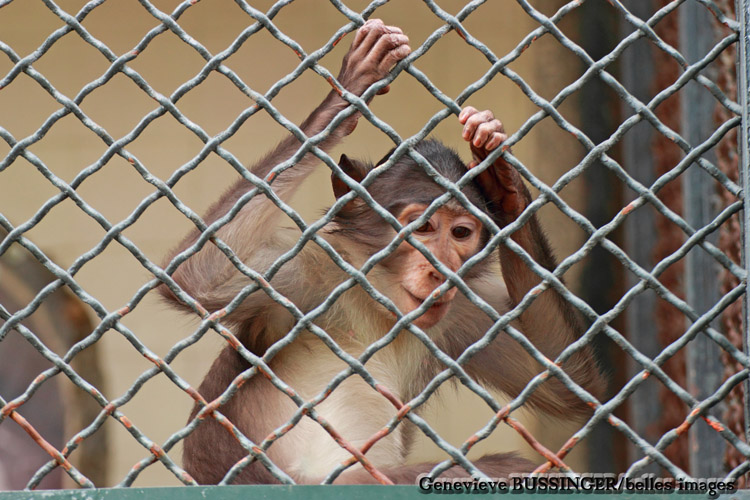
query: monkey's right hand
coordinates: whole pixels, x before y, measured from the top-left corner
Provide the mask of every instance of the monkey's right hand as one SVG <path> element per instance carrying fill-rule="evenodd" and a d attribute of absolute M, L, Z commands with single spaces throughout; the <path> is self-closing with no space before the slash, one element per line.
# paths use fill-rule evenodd
<path fill-rule="evenodd" d="M 475 178 L 481 190 L 490 203 L 494 215 L 501 226 L 511 222 L 516 219 L 531 201 L 530 195 L 518 172 L 500 156 L 495 162 Z M 474 161 L 468 165 L 468 169 L 476 166 L 507 139 L 502 123 L 494 117 L 490 110 L 480 111 L 473 107 L 469 106 L 462 110 L 459 116 L 459 122 L 464 125 L 462 136 L 470 145 Z"/>
<path fill-rule="evenodd" d="M 343 87 L 359 97 L 374 83 L 388 75 L 389 71 L 400 61 L 411 53 L 408 38 L 399 27 L 387 26 L 379 19 L 370 19 L 357 31 L 353 44 L 344 58 L 338 80 Z M 384 94 L 390 89 L 387 85 L 377 93 Z"/>

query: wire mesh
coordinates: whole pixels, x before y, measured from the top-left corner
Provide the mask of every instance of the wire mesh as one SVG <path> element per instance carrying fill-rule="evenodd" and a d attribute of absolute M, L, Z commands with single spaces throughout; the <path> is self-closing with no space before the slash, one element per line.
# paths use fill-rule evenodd
<path fill-rule="evenodd" d="M 150 465 L 160 461 L 182 484 L 196 484 L 174 458 L 174 447 L 206 419 L 214 419 L 235 436 L 247 454 L 233 466 L 221 483 L 231 483 L 243 469 L 257 460 L 281 482 L 294 483 L 288 471 L 269 458 L 268 449 L 304 418 L 315 420 L 352 457 L 328 473 L 324 482 L 330 482 L 358 462 L 379 481 L 389 481 L 367 458 L 368 449 L 409 420 L 446 454 L 432 472 L 435 476 L 458 464 L 470 475 L 484 475 L 465 454 L 503 423 L 513 428 L 544 460 L 535 472 L 559 471 L 576 474 L 565 462 L 570 451 L 602 421 L 624 435 L 641 453 L 625 472 L 632 477 L 653 462 L 675 477 L 690 477 L 690 473 L 665 450 L 699 420 L 706 422 L 735 456 L 725 477 L 734 481 L 750 469 L 750 449 L 739 427 L 708 411 L 724 403 L 748 377 L 749 360 L 733 334 L 730 339 L 715 321 L 744 298 L 747 272 L 735 253 L 708 237 L 735 222 L 745 203 L 736 171 L 708 160 L 706 154 L 739 128 L 745 116 L 732 94 L 711 78 L 707 68 L 733 49 L 739 40 L 740 24 L 716 3 L 706 0 L 696 2 L 724 32 L 707 52 L 690 61 L 658 29 L 684 7 L 681 1 L 667 2 L 645 20 L 631 13 L 624 2 L 612 1 L 613 9 L 631 28 L 606 56 L 595 60 L 559 26 L 582 6 L 580 1 L 565 3 L 550 17 L 526 0 L 516 1 L 523 13 L 539 25 L 500 57 L 473 34 L 468 22 L 485 1 L 468 1 L 454 16 L 432 0 L 423 1 L 440 24 L 387 78 L 373 85 L 360 97 L 347 92 L 321 61 L 342 38 L 376 15 L 387 0 L 373 1 L 358 13 L 339 0 L 329 2 L 346 20 L 317 51 L 308 52 L 273 21 L 292 0 L 277 1 L 265 12 L 242 0 L 235 1 L 251 22 L 224 50 L 212 51 L 181 27 L 181 17 L 199 2 L 181 1 L 169 14 L 149 0 L 138 0 L 139 6 L 159 23 L 129 50 L 119 54 L 92 34 L 83 22 L 107 1 L 92 0 L 73 15 L 51 0 L 42 0 L 46 9 L 64 23 L 25 57 L 0 38 L 0 49 L 12 66 L 0 80 L 0 92 L 24 74 L 60 105 L 33 132 L 18 139 L 0 122 L 0 136 L 9 148 L 0 162 L 0 174 L 22 157 L 57 190 L 26 221 L 13 223 L 0 210 L 0 226 L 9 233 L 0 243 L 0 257 L 18 244 L 56 277 L 25 306 L 13 312 L 0 303 L 0 343 L 14 330 L 51 363 L 20 395 L 7 400 L 0 394 L 0 425 L 20 425 L 51 458 L 28 479 L 27 488 L 36 488 L 48 473 L 60 466 L 80 488 L 96 486 L 69 460 L 80 444 L 113 420 L 144 448 L 144 455 L 118 483 L 129 487 Z M 454 286 L 492 320 L 493 326 L 457 359 L 450 358 L 414 321 L 435 302 L 431 298 L 407 315 L 368 281 L 368 273 L 405 241 L 418 249 L 447 280 L 439 289 L 440 294 Z M 441 177 L 413 147 L 443 121 L 458 113 L 465 102 L 495 79 L 504 79 L 515 85 L 538 110 L 510 135 L 505 144 L 455 184 Z M 358 183 L 346 180 L 351 190 L 311 224 L 273 191 L 274 179 L 310 152 L 342 179 L 342 169 L 319 146 L 342 121 L 357 112 L 396 146 L 393 156 Z M 265 196 L 302 232 L 298 243 L 263 272 L 248 267 L 216 233 L 256 196 Z M 61 448 L 52 445 L 23 417 L 25 404 L 51 379 L 61 375 L 90 395 L 102 408 L 94 420 L 71 435 Z M 545 447 L 514 415 L 535 389 L 552 376 L 594 409 L 593 416 L 556 451 Z M 395 411 L 385 428 L 360 446 L 350 443 L 315 410 L 348 377 L 359 377 L 393 404 Z M 411 234 L 450 199 L 456 199 L 491 232 L 487 246 L 454 273 Z M 340 346 L 334 337 L 315 323 L 347 290 L 358 286 L 397 317 L 394 327 L 355 358 Z M 415 336 L 445 368 L 410 401 L 401 401 L 368 371 L 365 363 L 396 338 L 402 329 Z M 404 227 L 372 198 L 366 187 L 404 155 L 412 158 L 445 189 L 420 218 Z M 465 372 L 465 363 L 504 332 L 545 369 L 505 405 Z M 540 193 L 515 222 L 501 229 L 460 190 L 501 155 Z M 319 233 L 341 208 L 358 196 L 398 232 L 396 238 L 358 268 L 350 264 Z M 211 330 L 219 335 L 252 366 L 235 379 L 216 401 L 206 401 L 170 364 Z M 261 442 L 253 442 L 218 410 L 246 381 L 263 375 L 298 407 L 291 419 Z M 181 289 L 171 276 L 177 267 L 206 245 L 215 245 L 247 279 L 247 285 L 226 307 L 211 312 Z M 492 254 L 501 244 L 509 247 L 542 280 L 510 312 L 498 312 L 466 284 L 463 279 L 475 264 Z M 113 329 L 153 366 L 143 371 L 120 397 L 109 397 L 74 370 L 70 361 Z M 209 225 L 175 193 L 178 183 L 214 154 L 256 187 L 242 196 L 226 215 Z M 191 334 L 159 355 L 125 324 L 128 316 L 161 282 L 194 311 L 201 323 Z M 580 311 L 591 326 L 551 361 L 512 323 L 549 287 Z M 269 362 L 304 330 L 311 331 L 346 365 L 315 398 L 307 400 L 274 373 Z M 307 244 L 317 244 L 348 277 L 318 306 L 306 313 L 271 286 L 270 281 Z M 148 436 L 122 409 L 149 381 L 162 374 L 202 408 L 193 420 L 161 441 Z M 417 412 L 443 384 L 456 379 L 484 401 L 496 416 L 457 447 L 446 440 Z M 638 367 L 634 376 L 602 402 L 578 385 L 559 366 L 598 336 L 612 340 Z M 299 77 L 310 72 L 324 79 L 351 104 L 320 133 L 309 138 L 274 105 L 274 98 Z M 202 232 L 197 241 L 162 268 L 125 234 L 150 207 L 164 198 Z M 59 355 L 23 324 L 53 292 L 62 288 L 72 291 L 98 318 L 90 334 Z M 297 138 L 301 145 L 291 158 L 275 166 L 265 179 L 251 174 L 227 144 L 248 119 L 263 112 Z M 585 232 L 585 243 L 548 271 L 509 236 L 545 206 L 554 206 Z M 582 161 L 548 185 L 508 151 L 548 117 L 586 150 Z M 151 276 L 120 308 L 107 307 L 102 299 L 82 287 L 77 276 L 83 267 L 104 252 L 114 242 L 134 257 Z M 105 232 L 97 243 L 68 265 L 60 265 L 34 240 L 34 231 L 55 208 L 70 199 Z M 566 286 L 561 277 L 600 246 L 636 278 L 609 311 L 599 313 Z M 295 317 L 295 326 L 261 356 L 247 350 L 222 320 L 252 294 L 264 294 Z M 414 64 L 452 30 L 489 62 L 490 68 L 452 97 L 442 91 Z M 639 295 L 649 291 L 687 320 L 653 360 L 612 324 Z M 119 156 L 152 187 L 127 216 L 115 224 L 82 197 L 78 188 Z M 441 104 L 415 135 L 404 137 L 368 107 L 367 101 L 405 72 Z M 561 192 L 596 162 L 603 163 L 631 193 L 625 206 L 607 223 L 597 227 L 561 197 Z M 60 121 L 74 118 L 104 143 L 104 153 L 67 182 L 33 150 Z M 107 69 L 69 98 L 34 66 L 66 36 L 77 36 L 106 59 Z M 586 70 L 549 99 L 542 96 L 512 66 L 541 37 L 550 37 L 577 57 Z M 663 431 L 656 442 L 649 442 L 614 412 L 651 376 L 691 411 Z M 594 78 L 606 84 L 626 106 L 627 115 L 606 140 L 596 143 L 560 111 L 562 105 Z M 149 126 L 164 115 L 169 115 L 201 142 L 198 150 L 163 181 L 132 150 Z M 261 94 L 225 62 L 261 31 L 281 42 L 299 59 L 294 69 Z M 86 113 L 84 102 L 118 77 L 130 80 L 157 105 L 119 138 Z M 201 70 L 167 95 L 160 93 L 134 68 L 152 43 L 169 32 L 203 61 Z M 181 110 L 180 101 L 217 73 L 252 101 L 222 132 L 210 133 Z M 632 212 L 648 205 L 681 237 L 652 267 L 637 264 L 612 237 Z M 680 68 L 646 103 L 634 96 L 611 70 L 626 49 L 645 39 Z M 645 122 L 680 153 L 651 183 L 642 183 L 617 159 L 616 148 L 630 130 Z M 700 337 L 719 347 L 728 369 L 721 384 L 701 399 L 663 365 Z M 665 275 L 698 248 L 725 276 L 720 298 L 703 311 L 664 281 Z M 707 174 L 722 194 L 723 207 L 701 226 L 693 226 L 662 194 L 692 166 Z M 696 84 L 711 96 L 718 110 L 710 135 L 695 142 L 685 138 L 659 107 L 690 84 Z M 3 0 L 0 9 L 8 8 L 14 0 Z"/>

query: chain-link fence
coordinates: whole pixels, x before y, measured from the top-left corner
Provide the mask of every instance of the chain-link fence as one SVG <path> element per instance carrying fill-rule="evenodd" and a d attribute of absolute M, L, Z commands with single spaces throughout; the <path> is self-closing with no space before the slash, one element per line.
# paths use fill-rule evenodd
<path fill-rule="evenodd" d="M 179 457 L 183 441 L 206 421 L 217 421 L 244 450 L 221 481 L 226 485 L 259 463 L 276 481 L 292 483 L 294 474 L 272 456 L 273 445 L 304 422 L 324 430 L 348 456 L 321 479 L 329 483 L 358 463 L 380 482 L 389 482 L 367 451 L 407 426 L 436 449 L 435 476 L 457 465 L 469 476 L 484 474 L 467 454 L 504 429 L 525 444 L 538 473 L 558 471 L 571 476 L 587 471 L 739 480 L 750 468 L 744 388 L 750 366 L 746 352 L 746 269 L 741 257 L 744 196 L 737 142 L 748 146 L 746 101 L 747 85 L 747 5 L 705 0 L 661 2 L 466 2 L 320 2 L 314 5 L 287 0 L 260 6 L 244 0 L 221 3 L 94 0 L 80 3 L 0 1 L 0 256 L 0 438 L 0 477 L 0 489 L 148 484 L 155 469 L 170 471 L 152 482 L 196 484 Z M 436 302 L 432 297 L 412 311 L 401 311 L 390 295 L 372 284 L 374 273 L 406 241 L 448 280 L 436 289 L 439 295 L 454 287 L 490 327 L 455 358 L 414 322 Z M 338 125 L 357 112 L 360 123 L 349 144 L 372 155 L 395 147 L 391 157 L 339 198 L 320 216 L 307 209 L 308 199 L 288 201 L 277 195 L 279 181 L 308 154 L 340 178 L 343 171 L 322 146 Z M 505 123 L 509 138 L 478 167 L 454 182 L 444 178 L 414 146 L 429 135 L 452 136 L 454 146 L 464 148 L 453 123 L 462 106 L 484 101 Z M 381 17 L 411 37 L 412 52 L 360 97 L 344 89 L 334 76 L 353 34 L 367 19 Z M 299 239 L 262 269 L 252 268 L 241 249 L 219 236 L 243 209 L 261 197 L 299 231 Z M 434 257 L 414 234 L 441 206 L 457 202 L 487 229 L 487 244 L 456 270 Z M 366 190 L 401 159 L 410 158 L 443 189 L 416 221 L 403 225 Z M 502 227 L 463 193 L 481 171 L 501 158 L 513 166 L 533 189 L 533 200 L 515 221 Z M 391 406 L 386 423 L 363 443 L 353 443 L 319 412 L 321 405 L 351 380 L 361 381 Z M 541 367 L 522 390 L 503 401 L 472 377 L 466 363 L 502 337 L 510 339 Z M 397 235 L 356 265 L 326 239 L 325 226 L 353 199 L 363 200 Z M 219 409 L 260 376 L 295 406 L 292 417 L 261 440 L 253 440 Z M 586 319 L 586 326 L 551 359 L 515 323 L 545 290 L 552 290 Z M 507 246 L 540 280 L 507 311 L 494 306 L 466 283 L 473 267 Z M 205 247 L 219 249 L 242 284 L 230 302 L 210 310 L 179 286 L 172 273 Z M 314 335 L 343 365 L 312 398 L 274 372 L 274 360 L 304 334 Z M 342 345 L 342 333 L 318 326 L 349 290 L 357 290 L 396 319 L 355 355 Z M 344 275 L 322 302 L 303 307 L 282 294 L 273 278 L 306 248 L 314 247 Z M 407 398 L 384 382 L 371 361 L 402 337 L 415 338 L 439 370 Z M 557 381 L 594 411 L 554 437 L 522 411 L 549 378 Z M 456 381 L 486 414 L 478 425 L 449 440 L 423 411 L 438 389 Z M 243 345 L 229 316 L 259 296 L 294 319 L 262 353 Z M 195 389 L 218 344 L 235 350 L 248 365 L 210 401 Z M 597 399 L 560 366 L 595 344 L 609 389 Z M 556 249 L 559 263 L 549 270 L 511 237 L 539 215 Z M 333 87 L 350 105 L 310 138 L 296 124 Z M 298 139 L 292 153 L 260 178 L 244 166 L 282 135 Z M 253 185 L 214 220 L 203 220 L 203 212 L 236 176 Z M 193 323 L 170 316 L 154 290 L 163 284 L 192 311 Z M 201 234 L 162 267 L 162 259 L 185 232 L 197 228 Z M 30 293 L 13 295 L 29 265 L 38 268 Z M 54 383 L 66 386 L 58 401 L 35 407 Z M 46 426 L 43 417 L 65 409 L 65 427 Z M 80 361 L 95 352 L 105 374 Z M 73 336 L 59 333 L 71 321 L 86 331 Z M 60 293 L 74 306 L 50 310 Z M 587 446 L 589 461 L 568 455 Z M 198 413 L 184 425 L 188 409 L 194 403 Z M 370 100 L 390 83 L 391 94 Z M 60 324 L 39 319 L 51 312 Z M 122 449 L 132 445 L 137 461 Z"/>

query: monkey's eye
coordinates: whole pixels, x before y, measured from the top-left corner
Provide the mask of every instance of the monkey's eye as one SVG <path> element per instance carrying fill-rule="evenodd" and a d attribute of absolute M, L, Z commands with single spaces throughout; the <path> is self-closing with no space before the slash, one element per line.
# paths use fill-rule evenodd
<path fill-rule="evenodd" d="M 452 229 L 452 234 L 454 238 L 459 239 L 466 239 L 472 234 L 472 230 L 470 228 L 463 226 L 458 226 Z"/>
<path fill-rule="evenodd" d="M 424 224 L 415 230 L 414 232 L 419 233 L 426 233 L 434 231 L 432 224 L 429 221 Z"/>

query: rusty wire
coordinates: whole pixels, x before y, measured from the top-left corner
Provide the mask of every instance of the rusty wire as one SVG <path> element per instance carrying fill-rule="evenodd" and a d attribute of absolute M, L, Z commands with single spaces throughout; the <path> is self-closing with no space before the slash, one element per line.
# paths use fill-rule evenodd
<path fill-rule="evenodd" d="M 0 162 L 0 173 L 19 157 L 25 158 L 60 191 L 25 222 L 15 225 L 0 213 L 0 225 L 10 233 L 0 244 L 0 256 L 15 242 L 25 248 L 57 277 L 25 307 L 12 314 L 0 304 L 0 341 L 14 328 L 54 366 L 41 374 L 21 395 L 10 401 L 0 400 L 0 424 L 7 424 L 6 417 L 22 426 L 52 457 L 27 483 L 33 489 L 50 470 L 60 465 L 82 487 L 94 486 L 67 458 L 109 419 L 116 419 L 144 449 L 144 456 L 119 483 L 129 486 L 146 467 L 159 460 L 184 484 L 196 483 L 170 456 L 171 449 L 204 419 L 213 417 L 235 435 L 248 454 L 223 479 L 228 483 L 248 464 L 258 460 L 281 482 L 293 481 L 265 452 L 302 418 L 313 418 L 353 457 L 329 473 L 326 482 L 333 481 L 343 470 L 358 462 L 382 482 L 388 481 L 367 459 L 366 451 L 405 420 L 411 421 L 449 457 L 432 471 L 435 475 L 456 464 L 471 474 L 482 475 L 465 454 L 503 422 L 511 427 L 545 459 L 538 472 L 554 467 L 574 475 L 563 459 L 599 420 L 608 422 L 643 451 L 644 458 L 631 465 L 630 474 L 652 460 L 677 477 L 688 476 L 683 464 L 670 457 L 667 448 L 699 418 L 707 421 L 740 457 L 727 476 L 734 477 L 748 470 L 750 450 L 737 426 L 727 426 L 706 412 L 724 400 L 747 378 L 750 364 L 741 347 L 709 324 L 745 294 L 746 268 L 724 245 L 713 245 L 704 238 L 724 225 L 743 208 L 742 192 L 733 169 L 711 163 L 700 155 L 720 143 L 739 126 L 739 107 L 733 96 L 700 72 L 736 44 L 738 25 L 710 0 L 701 1 L 725 30 L 715 47 L 700 60 L 690 65 L 656 27 L 680 6 L 681 1 L 668 2 L 648 20 L 636 19 L 618 0 L 611 3 L 634 28 L 610 53 L 596 62 L 557 26 L 560 20 L 578 8 L 580 1 L 569 2 L 549 18 L 525 0 L 517 2 L 539 25 L 512 50 L 499 58 L 462 24 L 484 1 L 472 0 L 454 17 L 432 0 L 424 2 L 443 23 L 386 78 L 375 84 L 360 98 L 348 93 L 318 61 L 345 35 L 360 27 L 386 0 L 373 1 L 363 12 L 354 12 L 339 0 L 330 3 L 349 19 L 320 49 L 309 54 L 275 25 L 273 19 L 291 0 L 279 1 L 265 14 L 244 1 L 236 1 L 253 22 L 224 51 L 214 54 L 182 29 L 179 18 L 197 2 L 185 0 L 171 13 L 162 12 L 149 0 L 139 0 L 142 7 L 160 23 L 131 50 L 119 56 L 89 33 L 81 22 L 106 0 L 91 0 L 77 13 L 71 15 L 51 0 L 43 0 L 44 5 L 65 24 L 25 58 L 0 39 L 0 50 L 14 65 L 0 80 L 0 90 L 24 73 L 62 105 L 30 136 L 18 139 L 0 125 L 0 136 L 11 148 Z M 538 122 L 548 117 L 578 140 L 588 153 L 583 160 L 549 187 L 504 148 L 495 150 L 479 169 L 470 170 L 456 185 L 441 179 L 446 194 L 435 200 L 422 217 L 404 228 L 365 191 L 379 172 L 373 172 L 338 201 L 321 219 L 309 225 L 289 206 L 274 196 L 272 178 L 310 151 L 339 175 L 338 165 L 317 146 L 334 127 L 357 110 L 395 143 L 396 153 L 379 171 L 389 168 L 401 155 L 408 154 L 430 173 L 435 170 L 411 148 L 494 78 L 508 78 L 540 109 L 507 139 L 507 147 L 519 142 Z M 450 280 L 439 291 L 454 285 L 495 322 L 492 328 L 455 361 L 445 354 L 411 321 L 433 304 L 430 299 L 412 313 L 402 314 L 393 303 L 370 285 L 365 274 L 406 239 Z M 265 195 L 303 231 L 299 243 L 262 274 L 247 267 L 215 233 L 255 195 Z M 43 383 L 61 373 L 92 396 L 102 408 L 98 417 L 56 451 L 22 417 L 24 406 Z M 545 447 L 510 414 L 525 403 L 531 392 L 549 376 L 558 377 L 565 386 L 596 410 L 592 418 L 556 452 Z M 488 227 L 492 235 L 487 247 L 455 273 L 448 270 L 411 236 L 411 232 L 453 196 Z M 349 376 L 359 376 L 393 404 L 395 414 L 387 426 L 359 448 L 347 442 L 314 409 Z M 355 359 L 313 322 L 343 293 L 358 285 L 398 317 L 395 327 Z M 402 328 L 414 335 L 446 366 L 412 401 L 399 401 L 365 369 L 365 362 L 396 337 Z M 545 368 L 508 405 L 501 405 L 463 370 L 464 363 L 504 331 Z M 399 232 L 397 238 L 358 269 L 351 266 L 316 232 L 346 203 L 358 195 Z M 198 328 L 160 358 L 120 321 L 158 284 L 164 283 L 202 319 Z M 501 154 L 541 193 L 515 223 L 501 229 L 464 197 L 460 189 Z M 72 369 L 69 361 L 113 328 L 154 366 L 140 375 L 125 394 L 111 401 Z M 305 314 L 271 287 L 269 279 L 309 241 L 315 242 L 350 276 L 318 307 Z M 321 394 L 307 402 L 274 374 L 267 363 L 305 328 L 321 338 L 349 367 L 338 374 Z M 510 323 L 534 301 L 537 293 L 551 286 L 592 323 L 583 336 L 550 361 Z M 222 218 L 208 226 L 172 190 L 184 175 L 196 168 L 210 153 L 215 153 L 255 186 Z M 122 408 L 150 378 L 162 373 L 202 407 L 196 418 L 159 445 L 126 418 Z M 248 284 L 226 308 L 211 313 L 181 290 L 170 276 L 176 267 L 206 244 L 216 244 L 246 277 Z M 502 245 L 508 245 L 543 280 L 513 310 L 501 315 L 468 288 L 461 278 L 477 262 Z M 608 336 L 643 368 L 609 401 L 598 401 L 575 383 L 558 366 L 597 335 Z M 215 401 L 205 401 L 169 364 L 210 330 L 217 332 L 251 364 Z M 299 407 L 293 418 L 259 443 L 252 442 L 217 410 L 252 376 L 265 376 Z M 497 415 L 458 448 L 445 441 L 415 412 L 445 382 L 455 377 L 481 398 Z M 155 276 L 118 310 L 110 311 L 76 282 L 76 272 L 115 240 Z M 69 198 L 104 229 L 107 236 L 66 269 L 55 264 L 27 235 L 54 207 Z M 330 82 L 351 104 L 322 133 L 308 138 L 273 106 L 273 97 L 305 71 L 313 71 Z M 124 233 L 152 203 L 164 197 L 203 232 L 198 241 L 161 270 Z M 59 357 L 22 324 L 54 290 L 65 286 L 92 308 L 99 320 L 93 332 Z M 224 145 L 247 119 L 262 110 L 300 139 L 301 145 L 293 157 L 275 167 L 267 179 L 255 178 Z M 564 286 L 560 277 L 599 244 L 637 277 L 637 283 L 627 291 L 612 310 L 600 315 Z M 548 272 L 508 237 L 548 202 L 570 217 L 587 234 L 584 245 Z M 114 155 L 124 158 L 154 189 L 125 220 L 113 224 L 76 193 L 77 186 L 100 170 Z M 649 288 L 691 325 L 670 339 L 661 354 L 652 360 L 642 354 L 611 323 L 637 295 Z M 491 63 L 490 69 L 453 99 L 445 95 L 412 64 L 452 29 Z M 105 143 L 106 152 L 69 182 L 58 177 L 29 149 L 44 138 L 54 123 L 71 114 Z M 413 77 L 444 106 L 412 137 L 404 138 L 369 110 L 365 102 L 403 71 Z M 260 358 L 247 350 L 220 321 L 251 293 L 265 293 L 288 310 L 298 323 Z M 610 222 L 598 228 L 564 202 L 558 193 L 598 159 L 636 194 Z M 202 149 L 164 181 L 156 178 L 128 148 L 150 123 L 167 112 L 202 142 Z M 118 74 L 128 78 L 159 105 L 124 136 L 117 140 L 81 110 L 83 100 Z M 607 140 L 596 145 L 558 111 L 558 107 L 592 78 L 601 78 L 633 111 Z M 73 32 L 108 60 L 108 69 L 71 99 L 61 93 L 32 65 L 63 37 Z M 656 376 L 676 399 L 692 409 L 681 421 L 670 425 L 658 443 L 648 443 L 613 413 L 647 377 Z M 552 37 L 580 58 L 587 70 L 550 100 L 544 99 L 509 65 L 542 36 Z M 265 30 L 286 45 L 301 60 L 297 68 L 261 95 L 222 63 L 259 30 Z M 156 37 L 171 31 L 205 61 L 202 70 L 168 97 L 160 94 L 130 65 Z M 213 136 L 182 114 L 177 102 L 214 72 L 224 75 L 256 104 L 243 111 L 227 129 Z M 650 270 L 638 265 L 608 237 L 633 210 L 650 203 L 681 235 L 680 241 L 659 256 L 659 262 Z M 609 153 L 631 127 L 645 120 L 683 153 L 648 187 L 636 181 Z M 707 400 L 696 400 L 665 364 L 701 331 L 723 348 L 730 371 L 724 383 Z M 681 68 L 648 103 L 638 102 L 608 69 L 630 44 L 644 37 Z M 663 282 L 666 271 L 696 245 L 712 256 L 728 278 L 721 300 L 705 314 L 698 314 L 677 291 Z M 723 187 L 725 207 L 706 227 L 691 227 L 664 198 L 664 189 L 695 161 Z M 713 135 L 700 144 L 689 144 L 657 109 L 691 80 L 697 81 L 715 97 L 722 114 Z M 1 9 L 14 0 L 0 0 Z"/>

